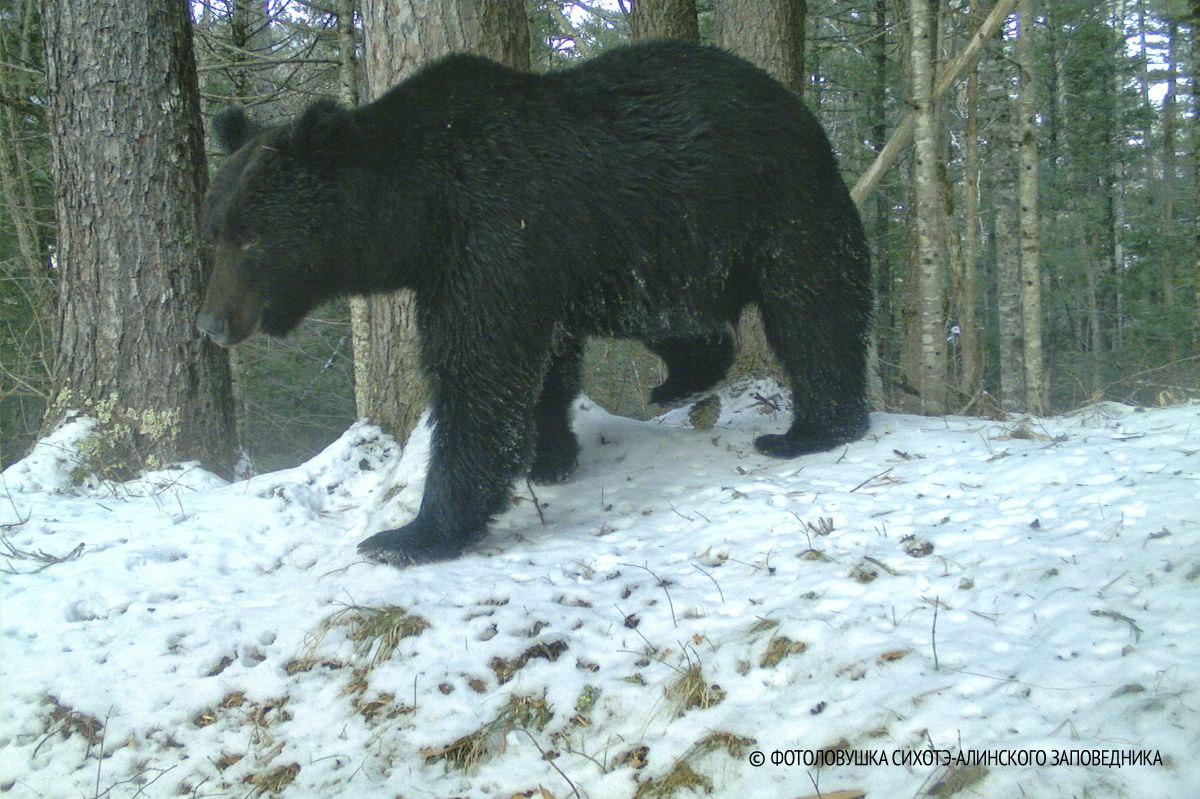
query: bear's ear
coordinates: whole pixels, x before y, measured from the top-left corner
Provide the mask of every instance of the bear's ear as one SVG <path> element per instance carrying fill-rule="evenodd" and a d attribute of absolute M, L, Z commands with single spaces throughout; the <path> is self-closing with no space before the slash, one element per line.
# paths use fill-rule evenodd
<path fill-rule="evenodd" d="M 261 130 L 260 126 L 248 118 L 244 109 L 240 106 L 235 105 L 224 109 L 213 118 L 213 131 L 214 137 L 225 154 L 232 154 Z"/>
<path fill-rule="evenodd" d="M 336 153 L 335 142 L 341 130 L 345 109 L 332 99 L 322 99 L 310 104 L 293 125 L 291 133 L 291 141 L 293 152 L 306 154 L 318 161 L 325 161 Z"/>

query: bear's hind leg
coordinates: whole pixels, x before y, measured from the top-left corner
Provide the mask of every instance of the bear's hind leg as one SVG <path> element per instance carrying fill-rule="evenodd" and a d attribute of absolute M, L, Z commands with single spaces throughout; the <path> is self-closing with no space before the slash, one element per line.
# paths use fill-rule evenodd
<path fill-rule="evenodd" d="M 578 466 L 579 444 L 570 426 L 570 408 L 580 390 L 582 353 L 582 340 L 571 338 L 560 342 L 543 382 L 541 393 L 534 411 L 536 431 L 535 455 L 529 478 L 538 483 L 555 483 L 564 481 Z"/>
<path fill-rule="evenodd" d="M 653 404 L 668 405 L 683 401 L 694 395 L 711 389 L 724 378 L 735 357 L 735 347 L 731 331 L 727 329 L 704 336 L 690 337 L 673 337 L 647 341 L 646 346 L 663 360 L 667 368 L 667 379 L 660 385 L 651 390 L 650 399 Z"/>
<path fill-rule="evenodd" d="M 836 293 L 826 302 L 798 303 L 795 297 L 822 296 L 811 289 L 759 301 L 767 340 L 787 374 L 793 393 L 793 421 L 786 433 L 762 435 L 755 440 L 755 447 L 765 455 L 787 458 L 824 450 L 855 440 L 865 433 L 869 425 L 866 392 L 866 327 L 869 316 L 869 295 L 860 296 L 851 291 L 842 303 Z"/>

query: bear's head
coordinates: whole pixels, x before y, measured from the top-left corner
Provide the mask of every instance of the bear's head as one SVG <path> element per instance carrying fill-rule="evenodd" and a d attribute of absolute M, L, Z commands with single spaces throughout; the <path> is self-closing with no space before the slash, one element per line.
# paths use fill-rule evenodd
<path fill-rule="evenodd" d="M 215 139 L 229 157 L 211 181 L 202 209 L 202 227 L 212 268 L 203 307 L 197 319 L 197 329 L 217 344 L 232 347 L 259 330 L 280 337 L 291 331 L 313 307 L 337 294 L 336 265 L 340 261 L 338 219 L 344 206 L 332 167 L 331 149 L 335 149 L 346 111 L 330 101 L 321 101 L 309 107 L 293 125 L 263 127 L 249 119 L 240 107 L 227 108 L 214 119 Z"/>

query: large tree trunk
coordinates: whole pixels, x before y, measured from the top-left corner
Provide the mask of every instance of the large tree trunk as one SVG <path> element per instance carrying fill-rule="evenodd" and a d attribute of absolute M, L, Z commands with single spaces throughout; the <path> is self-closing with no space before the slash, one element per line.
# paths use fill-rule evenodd
<path fill-rule="evenodd" d="M 639 40 L 662 38 L 675 39 L 695 43 L 699 43 L 699 31 L 695 0 L 636 0 L 632 7 L 631 22 L 632 39 Z"/>
<path fill-rule="evenodd" d="M 1035 54 L 1032 40 L 1035 23 L 1032 0 L 1019 0 L 1020 33 L 1017 43 L 1019 71 L 1018 124 L 1019 158 L 1020 258 L 1025 404 L 1029 412 L 1039 414 L 1045 411 L 1045 390 L 1042 346 L 1039 213 L 1038 194 L 1038 152 L 1035 128 L 1035 119 L 1038 107 L 1035 74 Z"/>
<path fill-rule="evenodd" d="M 529 69 L 530 39 L 522 0 L 362 0 L 362 12 L 368 93 L 372 100 L 431 60 L 452 52 L 473 52 L 520 69 Z M 419 366 L 415 308 L 410 292 L 389 295 L 373 297 L 351 308 L 355 347 L 358 414 L 375 421 L 402 441 L 406 439 L 428 401 Z"/>
<path fill-rule="evenodd" d="M 806 83 L 805 62 L 805 28 L 807 13 L 807 0 L 717 0 L 714 9 L 714 38 L 717 46 L 730 50 L 762 68 L 799 95 L 803 95 Z"/>
<path fill-rule="evenodd" d="M 203 280 L 198 233 L 198 210 L 206 182 L 189 8 L 185 0 L 44 0 L 42 11 L 50 98 L 49 115 L 58 227 L 57 262 L 60 275 L 60 300 L 52 411 L 110 403 L 128 430 L 130 467 L 195 457 L 222 474 L 231 473 L 236 451 L 229 368 L 226 352 L 196 335 L 192 319 L 202 300 Z"/>
<path fill-rule="evenodd" d="M 805 0 L 718 0 L 714 8 L 714 36 L 716 45 L 735 53 L 762 68 L 783 84 L 798 94 L 803 94 L 805 79 L 804 56 L 804 30 L 807 7 Z M 780 373 L 769 351 L 758 308 L 751 306 L 743 311 L 736 333 L 738 350 L 736 360 L 730 371 L 730 378 L 753 377 Z"/>
<path fill-rule="evenodd" d="M 914 111 L 914 183 L 915 205 L 916 268 L 909 273 L 916 277 L 918 296 L 917 320 L 918 368 L 913 376 L 917 399 L 914 411 L 937 414 L 945 411 L 947 395 L 947 360 L 945 306 L 945 267 L 942 255 L 945 250 L 937 176 L 937 139 L 932 87 L 937 15 L 929 0 L 911 0 L 909 6 L 911 38 L 911 101 Z"/>

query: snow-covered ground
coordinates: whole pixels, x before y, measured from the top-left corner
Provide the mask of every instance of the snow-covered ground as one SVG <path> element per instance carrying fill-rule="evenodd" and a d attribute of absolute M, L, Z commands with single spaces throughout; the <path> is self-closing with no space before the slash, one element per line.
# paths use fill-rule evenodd
<path fill-rule="evenodd" d="M 693 430 L 683 409 L 646 423 L 614 417 L 581 399 L 575 422 L 584 449 L 579 473 L 560 487 L 514 486 L 514 503 L 482 546 L 453 562 L 402 570 L 360 561 L 354 546 L 367 534 L 408 520 L 419 502 L 429 432 L 423 427 L 405 453 L 378 430 L 360 424 L 301 467 L 228 484 L 196 468 L 160 472 L 131 483 L 71 485 L 75 443 L 88 424 L 72 421 L 3 475 L 0 791 L 16 797 L 243 797 L 638 797 L 712 795 L 738 797 L 919 796 L 1008 797 L 1195 797 L 1200 773 L 1200 405 L 1144 410 L 1105 404 L 1059 418 L 1000 421 L 875 414 L 866 439 L 834 451 L 782 462 L 761 457 L 750 446 L 755 433 L 782 430 L 787 418 L 759 400 L 778 391 L 762 383 L 725 400 L 714 430 Z"/>

